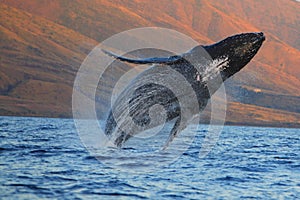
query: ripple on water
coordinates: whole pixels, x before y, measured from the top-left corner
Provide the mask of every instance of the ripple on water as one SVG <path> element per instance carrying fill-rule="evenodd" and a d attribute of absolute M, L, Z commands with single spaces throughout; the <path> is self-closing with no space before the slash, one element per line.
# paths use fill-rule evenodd
<path fill-rule="evenodd" d="M 199 149 L 206 133 L 207 126 L 200 127 L 194 143 L 179 159 L 167 165 L 158 166 L 149 172 L 133 173 L 142 166 L 154 166 L 158 159 L 165 160 L 170 154 L 155 154 L 152 150 L 140 148 L 139 143 L 134 143 L 116 152 L 110 149 L 103 153 L 98 155 L 98 160 L 85 149 L 78 136 L 72 120 L 63 119 L 31 118 L 0 117 L 0 181 L 1 199 L 57 199 L 111 199 L 116 198 L 127 199 L 236 199 L 296 199 L 299 195 L 300 161 L 299 146 L 299 129 L 277 129 L 250 127 L 225 127 L 216 146 L 205 158 L 199 158 Z M 107 164 L 121 165 L 126 170 L 120 170 Z"/>

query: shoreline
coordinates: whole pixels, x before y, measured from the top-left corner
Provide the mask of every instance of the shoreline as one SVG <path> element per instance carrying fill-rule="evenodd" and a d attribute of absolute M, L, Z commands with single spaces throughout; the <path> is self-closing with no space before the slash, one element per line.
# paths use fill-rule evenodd
<path fill-rule="evenodd" d="M 225 121 L 224 127 L 225 126 L 240 126 L 255 127 L 274 128 L 285 128 L 300 129 L 300 122 L 298 123 L 284 123 L 280 124 L 264 123 L 255 123 L 247 122 L 241 122 Z M 59 119 L 73 119 L 73 117 L 69 116 L 60 117 L 58 116 L 37 116 L 19 115 L 0 115 L 1 119 L 3 117 L 9 117 L 28 118 L 40 118 Z M 199 124 L 208 125 L 207 121 L 203 123 L 201 123 Z M 217 125 L 221 125 L 219 124 L 214 124 Z"/>

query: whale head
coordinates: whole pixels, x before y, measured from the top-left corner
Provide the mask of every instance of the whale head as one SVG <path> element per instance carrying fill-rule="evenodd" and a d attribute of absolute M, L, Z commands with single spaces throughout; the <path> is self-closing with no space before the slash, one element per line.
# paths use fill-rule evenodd
<path fill-rule="evenodd" d="M 225 39 L 212 45 L 207 46 L 203 46 L 204 48 L 209 54 L 213 60 L 222 59 L 227 61 L 227 65 L 220 71 L 223 81 L 230 77 L 242 69 L 256 54 L 260 48 L 265 38 L 264 34 L 261 32 L 257 33 L 244 33 L 232 36 Z"/>

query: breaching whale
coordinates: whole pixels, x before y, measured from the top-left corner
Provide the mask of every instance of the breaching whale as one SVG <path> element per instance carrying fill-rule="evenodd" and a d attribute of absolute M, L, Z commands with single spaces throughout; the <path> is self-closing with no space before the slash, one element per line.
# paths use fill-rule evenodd
<path fill-rule="evenodd" d="M 214 93 L 221 85 L 224 81 L 242 69 L 256 54 L 260 48 L 265 38 L 263 32 L 257 33 L 244 33 L 231 36 L 223 40 L 211 45 L 200 45 L 181 55 L 177 55 L 166 57 L 154 57 L 150 58 L 136 59 L 120 56 L 108 51 L 103 50 L 107 55 L 111 56 L 120 61 L 136 64 L 152 64 L 152 66 L 137 76 L 120 94 L 112 106 L 106 121 L 105 134 L 112 139 L 115 145 L 121 147 L 128 139 L 144 130 L 157 126 L 160 122 L 152 124 L 151 107 L 158 104 L 162 106 L 166 112 L 165 115 L 165 122 L 175 119 L 175 122 L 165 146 L 166 147 L 175 137 L 179 133 L 188 125 L 193 115 L 196 115 L 206 107 L 208 101 Z M 169 86 L 165 86 L 163 81 L 155 81 L 165 79 L 172 80 L 172 73 L 179 73 L 188 83 L 195 93 L 197 106 L 193 105 L 194 102 L 185 101 L 188 111 L 187 115 L 182 115 L 182 104 L 179 96 L 189 96 L 185 92 L 185 88 L 175 88 L 181 92 L 175 94 Z M 203 56 L 203 50 L 210 56 L 210 62 L 203 64 L 203 60 L 207 60 Z"/>

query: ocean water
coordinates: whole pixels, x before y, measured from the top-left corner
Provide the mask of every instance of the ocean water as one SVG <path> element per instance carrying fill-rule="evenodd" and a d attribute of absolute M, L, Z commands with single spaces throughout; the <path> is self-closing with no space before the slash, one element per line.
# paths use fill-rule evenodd
<path fill-rule="evenodd" d="M 134 173 L 134 169 L 139 169 L 134 163 L 145 163 L 149 165 L 156 162 L 154 157 L 140 156 L 133 159 L 131 165 L 125 165 L 123 169 L 107 164 L 112 162 L 120 163 L 130 157 L 139 144 L 132 142 L 131 147 L 119 150 L 110 157 L 106 155 L 101 157 L 101 152 L 97 159 L 85 148 L 78 135 L 72 119 L 27 118 L 19 117 L 0 117 L 0 199 L 295 199 L 300 198 L 300 129 L 248 127 L 234 126 L 225 126 L 217 143 L 205 158 L 199 158 L 199 146 L 206 133 L 205 128 L 200 126 L 194 141 L 187 150 L 171 163 L 146 171 Z"/>

